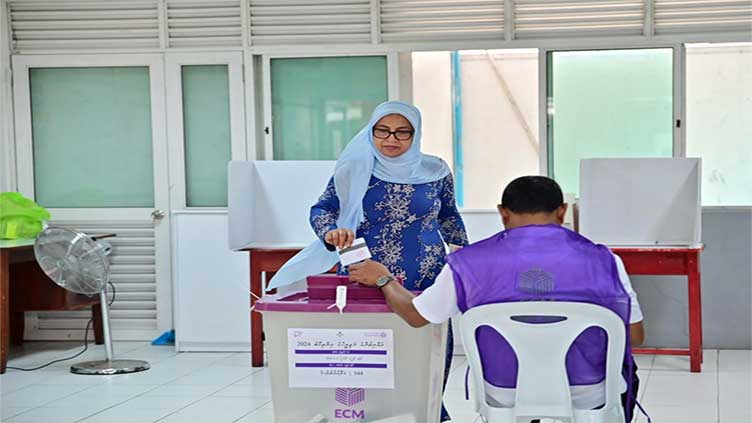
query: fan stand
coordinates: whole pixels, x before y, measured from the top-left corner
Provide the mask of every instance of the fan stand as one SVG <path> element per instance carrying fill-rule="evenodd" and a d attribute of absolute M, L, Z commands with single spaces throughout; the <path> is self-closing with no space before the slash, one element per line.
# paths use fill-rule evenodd
<path fill-rule="evenodd" d="M 84 362 L 72 365 L 70 369 L 72 373 L 86 375 L 108 375 L 134 373 L 147 370 L 151 367 L 147 361 L 121 359 L 117 360 L 113 359 L 113 352 L 111 335 L 110 331 L 109 308 L 105 288 L 99 293 L 101 306 L 104 341 L 106 356 L 106 360 L 97 360 Z"/>

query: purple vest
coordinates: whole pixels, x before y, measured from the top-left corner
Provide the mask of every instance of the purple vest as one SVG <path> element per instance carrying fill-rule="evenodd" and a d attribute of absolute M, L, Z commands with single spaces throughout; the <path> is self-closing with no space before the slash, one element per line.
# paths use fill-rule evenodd
<path fill-rule="evenodd" d="M 449 255 L 447 261 L 453 271 L 459 309 L 464 312 L 471 308 L 492 303 L 523 301 L 567 301 L 592 303 L 608 308 L 620 316 L 625 323 L 629 340 L 630 299 L 619 279 L 615 260 L 607 247 L 595 244 L 578 234 L 558 225 L 534 225 L 507 230 Z M 578 336 L 567 355 L 566 362 L 570 385 L 587 385 L 599 383 L 605 379 L 605 355 L 607 342 L 605 332 L 599 328 L 591 327 Z M 480 327 L 476 333 L 483 369 L 487 382 L 497 387 L 515 388 L 517 379 L 517 359 L 510 345 L 491 327 Z M 628 347 L 625 353 L 625 364 L 632 362 Z"/>

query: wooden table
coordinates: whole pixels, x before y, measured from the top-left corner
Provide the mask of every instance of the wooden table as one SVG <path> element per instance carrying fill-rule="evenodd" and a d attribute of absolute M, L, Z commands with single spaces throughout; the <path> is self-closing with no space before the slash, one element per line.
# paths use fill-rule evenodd
<path fill-rule="evenodd" d="M 98 345 L 103 343 L 101 311 L 99 304 L 99 296 L 90 297 L 72 293 L 59 286 L 49 279 L 37 264 L 33 252 L 34 239 L 0 240 L 0 373 L 5 373 L 10 343 L 19 344 L 23 342 L 24 324 L 24 311 L 75 310 L 92 306 L 92 315 L 94 322 L 95 341 Z"/>
<path fill-rule="evenodd" d="M 642 248 L 620 247 L 611 247 L 612 251 L 623 260 L 627 273 L 631 275 L 650 275 L 665 276 L 672 275 L 687 276 L 688 284 L 689 345 L 687 349 L 634 348 L 633 352 L 640 354 L 677 355 L 690 357 L 690 372 L 701 372 L 701 365 L 703 360 L 702 339 L 701 273 L 700 268 L 700 254 L 705 248 L 701 245 L 686 248 L 668 248 L 648 247 Z"/>

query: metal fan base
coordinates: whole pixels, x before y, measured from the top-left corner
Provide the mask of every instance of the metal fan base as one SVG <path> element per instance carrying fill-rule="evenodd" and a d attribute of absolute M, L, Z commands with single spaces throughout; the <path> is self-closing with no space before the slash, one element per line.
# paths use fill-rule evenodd
<path fill-rule="evenodd" d="M 147 361 L 135 360 L 115 359 L 117 360 L 100 360 L 83 362 L 71 366 L 70 371 L 75 374 L 88 375 L 105 375 L 126 374 L 144 371 L 150 369 L 150 365 Z"/>

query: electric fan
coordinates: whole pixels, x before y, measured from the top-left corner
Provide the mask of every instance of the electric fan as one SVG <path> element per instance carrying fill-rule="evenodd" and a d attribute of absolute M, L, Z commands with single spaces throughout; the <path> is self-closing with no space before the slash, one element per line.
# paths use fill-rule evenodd
<path fill-rule="evenodd" d="M 137 360 L 113 360 L 113 353 L 106 288 L 110 274 L 108 256 L 111 249 L 110 245 L 102 241 L 96 241 L 82 233 L 59 227 L 48 227 L 39 234 L 34 245 L 35 257 L 40 267 L 50 279 L 63 288 L 74 293 L 91 296 L 99 294 L 100 298 L 106 359 L 79 363 L 71 366 L 71 372 L 76 374 L 99 375 L 108 375 L 139 372 L 151 368 L 148 362 Z"/>

